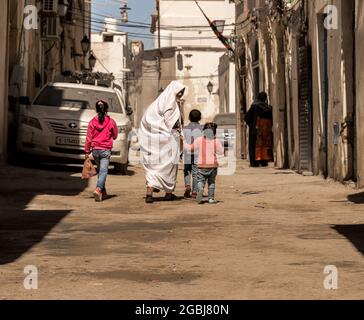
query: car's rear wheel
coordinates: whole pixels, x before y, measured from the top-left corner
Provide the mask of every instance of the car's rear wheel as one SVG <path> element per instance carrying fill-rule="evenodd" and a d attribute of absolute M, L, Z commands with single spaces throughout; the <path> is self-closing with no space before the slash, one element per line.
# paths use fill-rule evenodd
<path fill-rule="evenodd" d="M 114 166 L 115 172 L 122 175 L 127 175 L 128 173 L 128 164 L 115 163 Z"/>

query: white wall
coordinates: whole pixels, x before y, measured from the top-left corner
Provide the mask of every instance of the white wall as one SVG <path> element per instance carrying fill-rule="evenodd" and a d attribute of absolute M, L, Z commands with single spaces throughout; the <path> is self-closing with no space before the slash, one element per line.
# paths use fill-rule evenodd
<path fill-rule="evenodd" d="M 208 121 L 212 121 L 219 112 L 220 103 L 218 94 L 208 94 L 207 85 L 210 80 L 214 86 L 213 93 L 217 92 L 219 88 L 219 74 L 218 70 L 220 57 L 226 52 L 226 48 L 217 38 L 211 29 L 206 19 L 193 0 L 180 0 L 176 1 L 166 0 L 160 0 L 161 22 L 161 46 L 171 46 L 176 47 L 181 49 L 179 52 L 183 57 L 183 70 L 178 70 L 178 64 L 176 74 L 178 78 L 185 84 L 187 89 L 185 97 L 184 112 L 185 119 L 188 119 L 188 115 L 191 110 L 195 108 L 199 109 L 203 115 L 203 122 Z M 229 36 L 234 28 L 232 25 L 235 21 L 235 3 L 229 3 L 229 0 L 203 0 L 198 2 L 211 21 L 218 20 L 226 20 L 226 25 L 224 31 L 224 36 Z M 179 30 L 174 30 L 166 26 L 196 26 L 187 29 Z M 157 41 L 154 42 L 157 48 Z M 189 70 L 186 66 L 192 67 Z M 155 34 L 157 40 L 157 32 Z"/>
<path fill-rule="evenodd" d="M 218 66 L 220 57 L 224 54 L 224 51 L 220 49 L 203 51 L 196 48 L 186 48 L 179 52 L 183 57 L 183 64 L 184 68 L 182 71 L 177 69 L 177 79 L 181 80 L 186 87 L 184 110 L 185 119 L 188 119 L 188 115 L 191 110 L 197 108 L 203 113 L 203 121 L 212 121 L 215 115 L 219 113 L 219 96 L 216 94 L 219 87 Z M 209 94 L 207 87 L 210 80 L 214 86 L 213 93 Z M 192 67 L 190 70 L 186 69 L 186 65 Z"/>
<path fill-rule="evenodd" d="M 127 44 L 128 38 L 126 33 L 114 33 L 114 42 L 104 42 L 103 39 L 104 35 L 111 35 L 111 33 L 92 33 L 91 38 L 91 48 L 95 55 L 101 62 L 97 61 L 94 70 L 96 72 L 113 73 L 116 78 L 123 78 L 127 65 L 126 60 L 128 52 L 127 48 Z"/>
<path fill-rule="evenodd" d="M 207 21 L 193 0 L 178 1 L 164 0 L 160 0 L 161 24 L 161 33 L 162 41 L 168 40 L 169 36 L 168 33 L 171 33 L 172 37 L 171 46 L 182 46 L 186 45 L 191 46 L 199 46 L 224 47 L 216 37 L 209 26 Z M 235 3 L 229 3 L 229 0 L 200 0 L 198 2 L 203 10 L 210 19 L 211 21 L 218 20 L 225 20 L 227 25 L 231 25 L 225 27 L 224 34 L 225 36 L 229 36 L 234 28 L 232 25 L 235 21 Z M 200 26 L 189 29 L 179 30 L 167 30 L 169 25 L 176 26 Z M 155 46 L 157 47 L 157 42 L 155 42 Z M 180 39 L 182 38 L 189 38 L 187 39 Z"/>

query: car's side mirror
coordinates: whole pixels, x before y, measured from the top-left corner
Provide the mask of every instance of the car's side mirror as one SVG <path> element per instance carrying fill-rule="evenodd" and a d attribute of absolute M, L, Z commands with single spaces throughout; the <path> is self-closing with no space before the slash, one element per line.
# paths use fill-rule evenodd
<path fill-rule="evenodd" d="M 19 104 L 22 105 L 30 106 L 31 105 L 31 101 L 29 97 L 25 96 L 21 96 L 23 97 L 19 97 Z"/>
<path fill-rule="evenodd" d="M 132 108 L 128 106 L 126 109 L 126 114 L 129 116 L 133 115 L 133 113 L 134 113 Z"/>

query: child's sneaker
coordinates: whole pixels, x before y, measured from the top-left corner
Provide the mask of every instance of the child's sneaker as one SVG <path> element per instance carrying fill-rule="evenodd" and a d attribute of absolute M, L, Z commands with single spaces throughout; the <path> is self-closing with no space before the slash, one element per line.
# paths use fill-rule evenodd
<path fill-rule="evenodd" d="M 197 197 L 197 192 L 193 192 L 191 196 L 192 199 L 196 199 Z"/>
<path fill-rule="evenodd" d="M 202 204 L 203 202 L 203 195 L 204 191 L 203 189 L 201 190 L 197 193 L 196 200 L 198 204 Z"/>
<path fill-rule="evenodd" d="M 208 203 L 211 204 L 217 204 L 218 202 L 214 199 L 209 199 Z"/>
<path fill-rule="evenodd" d="M 191 198 L 191 188 L 188 187 L 185 189 L 184 198 L 188 199 Z"/>
<path fill-rule="evenodd" d="M 106 200 L 108 197 L 107 191 L 105 189 L 102 193 L 102 200 Z"/>
<path fill-rule="evenodd" d="M 103 194 L 102 192 L 98 187 L 94 192 L 93 194 L 96 202 L 100 202 L 103 201 Z"/>

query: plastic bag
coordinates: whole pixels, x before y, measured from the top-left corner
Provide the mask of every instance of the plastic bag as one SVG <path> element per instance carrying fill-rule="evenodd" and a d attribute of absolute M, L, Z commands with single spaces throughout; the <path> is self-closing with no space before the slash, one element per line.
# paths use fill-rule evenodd
<path fill-rule="evenodd" d="M 84 163 L 82 173 L 82 177 L 80 178 L 84 180 L 89 179 L 97 175 L 97 172 L 90 159 L 88 158 L 87 158 Z"/>

